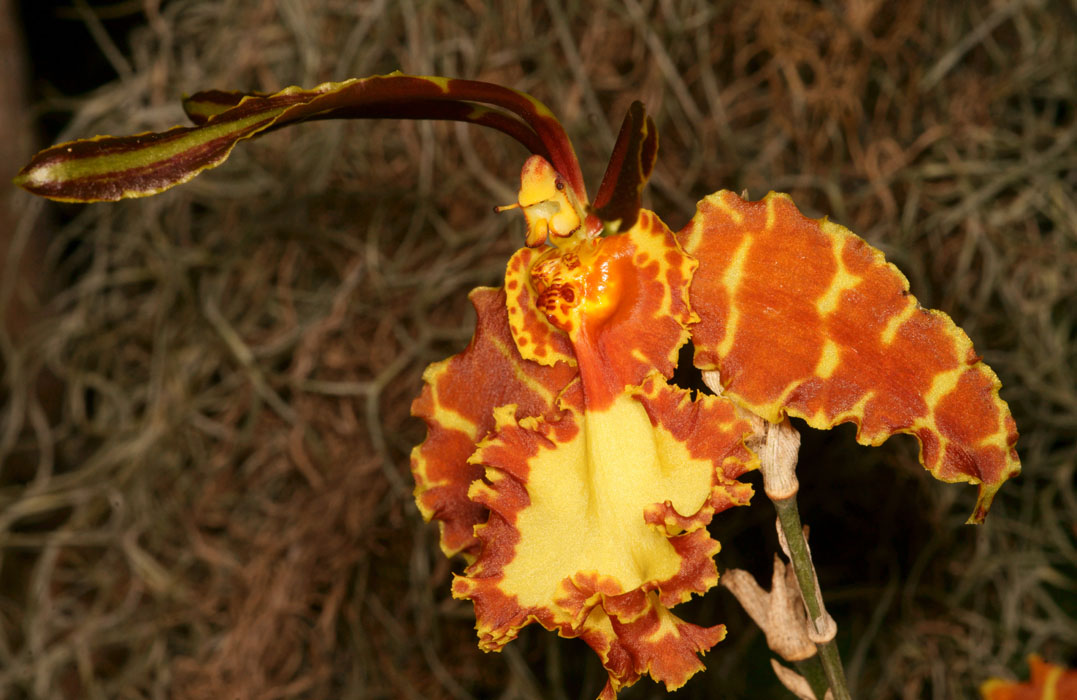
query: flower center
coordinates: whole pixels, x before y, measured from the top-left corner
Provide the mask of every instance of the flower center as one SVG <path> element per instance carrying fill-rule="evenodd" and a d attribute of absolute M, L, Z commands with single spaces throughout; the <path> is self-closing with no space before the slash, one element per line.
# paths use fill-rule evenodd
<path fill-rule="evenodd" d="M 564 249 L 552 248 L 537 260 L 531 270 L 532 281 L 538 294 L 537 305 L 552 325 L 566 332 L 574 342 L 582 325 L 598 326 L 612 315 L 622 300 L 625 288 L 625 280 L 631 277 L 632 258 L 621 238 L 612 237 L 580 241 Z"/>

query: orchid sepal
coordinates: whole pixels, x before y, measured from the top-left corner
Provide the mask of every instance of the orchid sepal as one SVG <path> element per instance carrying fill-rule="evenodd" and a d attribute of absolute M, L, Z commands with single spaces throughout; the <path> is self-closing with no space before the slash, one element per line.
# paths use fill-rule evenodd
<path fill-rule="evenodd" d="M 502 131 L 554 164 L 575 196 L 584 203 L 587 196 L 579 166 L 567 135 L 548 107 L 529 95 L 491 83 L 434 76 L 414 76 L 398 73 L 322 84 L 310 90 L 292 86 L 273 94 L 205 91 L 187 98 L 183 106 L 195 125 L 123 137 L 102 136 L 58 144 L 36 154 L 14 179 L 15 184 L 33 193 L 59 201 L 82 202 L 112 201 L 158 194 L 224 162 L 239 142 L 291 124 L 326 118 L 372 118 L 447 119 L 475 123 Z"/>

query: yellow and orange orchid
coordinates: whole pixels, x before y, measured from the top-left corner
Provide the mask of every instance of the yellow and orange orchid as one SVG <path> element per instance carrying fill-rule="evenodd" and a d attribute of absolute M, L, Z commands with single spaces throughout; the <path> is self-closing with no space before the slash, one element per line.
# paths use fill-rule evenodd
<path fill-rule="evenodd" d="M 534 154 L 523 166 L 518 201 L 501 209 L 521 209 L 527 222 L 526 245 L 509 259 L 503 286 L 471 292 L 478 319 L 473 340 L 462 353 L 430 366 L 412 412 L 428 424 L 428 438 L 412 452 L 416 502 L 425 519 L 439 521 L 443 552 L 462 555 L 469 565 L 453 582 L 453 595 L 474 601 L 481 648 L 498 651 L 530 622 L 589 643 L 609 673 L 603 699 L 647 674 L 674 690 L 703 666 L 698 657 L 724 637 L 724 626 L 700 627 L 675 617 L 670 608 L 716 585 L 718 544 L 705 529 L 716 512 L 748 503 L 753 489 L 737 479 L 759 462 L 747 444 L 760 418 L 774 423 L 795 415 L 817 429 L 855 422 L 859 443 L 878 445 L 897 432 L 917 436 L 924 466 L 941 481 L 975 483 L 980 493 L 970 522 L 982 521 L 1000 484 L 1019 471 L 1016 430 L 995 375 L 976 355 L 968 338 L 944 313 L 920 308 L 904 276 L 875 249 L 839 224 L 804 217 L 786 195 L 772 193 L 754 203 L 725 190 L 706 197 L 685 229 L 674 233 L 654 213 L 640 208 L 640 194 L 657 160 L 658 132 L 638 102 L 626 117 L 595 200 L 589 200 L 572 146 L 550 110 L 530 96 L 489 83 L 395 74 L 268 94 L 199 92 L 184 103 L 195 126 L 123 138 L 105 137 L 55 146 L 37 155 L 16 179 L 25 189 L 57 199 L 88 201 L 155 194 L 223 161 L 238 141 L 294 122 L 335 117 L 452 119 L 489 126 L 516 138 Z M 694 395 L 669 383 L 683 345 L 692 340 L 697 368 L 721 373 L 722 395 Z"/>

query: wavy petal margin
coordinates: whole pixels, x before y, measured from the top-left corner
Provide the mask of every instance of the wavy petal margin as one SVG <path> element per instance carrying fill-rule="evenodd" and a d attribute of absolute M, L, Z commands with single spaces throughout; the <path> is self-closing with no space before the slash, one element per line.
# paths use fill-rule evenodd
<path fill-rule="evenodd" d="M 473 534 L 473 527 L 486 521 L 486 506 L 469 500 L 467 493 L 471 483 L 482 476 L 483 468 L 467 463 L 477 444 L 495 427 L 494 409 L 500 407 L 516 418 L 552 415 L 559 393 L 576 377 L 576 370 L 565 364 L 547 367 L 525 361 L 518 353 L 509 331 L 504 292 L 500 289 L 478 288 L 469 295 L 478 315 L 474 338 L 463 352 L 444 361 L 433 363 L 424 371 L 424 389 L 412 405 L 412 414 L 424 420 L 428 427 L 427 439 L 412 450 L 411 463 L 416 484 L 415 500 L 425 520 L 439 520 L 441 532 L 441 546 L 447 557 L 461 552 L 471 560 L 478 551 L 478 543 Z"/>
<path fill-rule="evenodd" d="M 484 478 L 473 482 L 468 497 L 491 510 L 488 521 L 475 529 L 481 545 L 479 557 L 454 582 L 453 595 L 474 601 L 481 648 L 497 651 L 532 621 L 567 637 L 581 637 L 598 652 L 610 675 L 608 694 L 648 674 L 675 690 L 702 666 L 695 653 L 706 651 L 725 634 L 722 627 L 703 628 L 680 620 L 667 609 L 711 588 L 718 580 L 713 558 L 719 547 L 705 529 L 715 512 L 749 502 L 753 489 L 736 478 L 758 464 L 743 442 L 752 432 L 751 424 L 730 401 L 708 395 L 691 400 L 687 391 L 669 386 L 657 372 L 602 411 L 567 410 L 559 416 L 517 419 L 511 406 L 496 410 L 497 427 L 469 460 L 484 467 Z"/>
<path fill-rule="evenodd" d="M 1068 669 L 1062 666 L 1046 662 L 1038 655 L 1034 654 L 1028 657 L 1031 677 L 1029 681 L 1021 683 L 997 679 L 990 679 L 981 685 L 980 692 L 983 700 L 1065 700 L 1077 697 L 1077 670 Z"/>
<path fill-rule="evenodd" d="M 1014 445 L 1018 434 L 1006 403 L 999 396 L 1000 383 L 994 372 L 978 358 L 967 335 L 943 312 L 923 309 L 909 292 L 908 280 L 877 250 L 850 231 L 825 219 L 811 220 L 801 214 L 787 195 L 772 193 L 759 202 L 749 202 L 725 190 L 701 200 L 695 218 L 677 235 L 686 251 L 701 261 L 691 289 L 691 304 L 702 320 L 692 329 L 697 368 L 719 371 L 727 395 L 749 410 L 776 423 L 786 413 L 805 419 L 812 427 L 826 429 L 843 422 L 857 423 L 859 443 L 877 445 L 896 433 L 911 433 L 921 442 L 920 461 L 939 480 L 979 484 L 979 498 L 969 522 L 982 522 L 1000 484 L 1021 471 Z"/>
<path fill-rule="evenodd" d="M 580 169 L 567 135 L 549 109 L 529 95 L 491 83 L 430 76 L 393 74 L 329 83 L 307 90 L 292 86 L 272 95 L 207 91 L 188 98 L 183 105 L 196 127 L 176 127 L 164 132 L 121 137 L 103 136 L 59 144 L 38 153 L 17 175 L 14 183 L 33 193 L 56 200 L 82 202 L 109 201 L 158 194 L 224 162 L 238 142 L 289 124 L 316 119 L 341 118 L 390 118 L 458 120 L 494 128 L 508 134 L 551 162 L 582 202 L 588 200 Z"/>

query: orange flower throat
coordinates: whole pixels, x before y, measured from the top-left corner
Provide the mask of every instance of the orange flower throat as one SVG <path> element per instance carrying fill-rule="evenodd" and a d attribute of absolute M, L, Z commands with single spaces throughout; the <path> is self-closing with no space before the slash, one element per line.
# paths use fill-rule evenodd
<path fill-rule="evenodd" d="M 617 238 L 601 238 L 577 242 L 566 250 L 552 248 L 544 253 L 531 268 L 531 278 L 538 295 L 536 304 L 553 326 L 567 333 L 574 344 L 578 339 L 578 333 L 582 325 L 597 325 L 608 319 L 617 308 L 625 290 L 626 282 L 632 275 L 632 258 L 625 246 Z"/>

